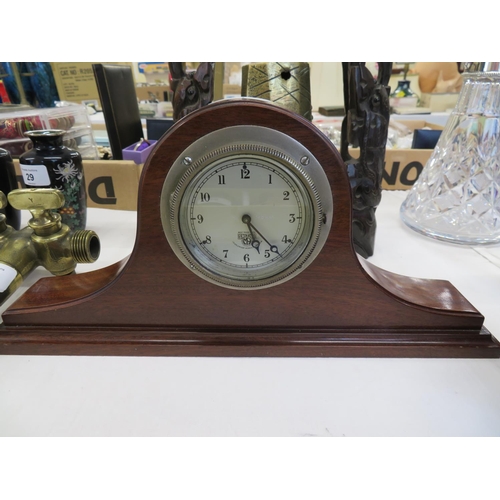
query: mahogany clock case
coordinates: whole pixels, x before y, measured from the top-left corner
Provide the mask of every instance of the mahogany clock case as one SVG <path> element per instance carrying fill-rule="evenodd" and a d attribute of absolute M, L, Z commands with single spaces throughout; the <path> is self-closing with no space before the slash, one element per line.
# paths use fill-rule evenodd
<path fill-rule="evenodd" d="M 344 163 L 329 139 L 306 119 L 266 101 L 251 99 L 230 100 L 214 103 L 189 114 L 174 125 L 157 144 L 144 167 L 139 190 L 136 244 L 129 258 L 102 270 L 76 275 L 41 279 L 21 296 L 3 315 L 4 324 L 0 329 L 0 354 L 240 356 L 281 356 L 476 357 L 500 357 L 500 345 L 483 326 L 484 317 L 447 281 L 408 278 L 385 271 L 359 259 L 353 249 L 351 234 L 351 191 Z M 178 258 L 166 239 L 161 220 L 160 199 L 166 175 L 188 146 L 211 132 L 240 125 L 266 127 L 288 135 L 310 152 L 324 169 L 333 197 L 333 218 L 325 244 L 312 263 L 298 275 L 275 286 L 254 290 L 231 289 L 208 282 L 190 271 Z"/>

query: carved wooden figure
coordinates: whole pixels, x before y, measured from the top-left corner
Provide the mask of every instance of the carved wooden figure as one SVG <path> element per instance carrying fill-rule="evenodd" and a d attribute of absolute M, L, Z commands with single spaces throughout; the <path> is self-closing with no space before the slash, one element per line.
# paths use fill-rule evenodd
<path fill-rule="evenodd" d="M 173 99 L 172 103 L 174 120 L 178 120 L 189 113 L 210 103 L 213 98 L 214 76 L 214 63 L 210 62 L 202 62 L 195 71 L 185 72 L 182 62 L 169 62 L 169 67 L 171 78 L 170 86 L 173 93 Z"/>
<path fill-rule="evenodd" d="M 389 97 L 390 89 L 388 85 L 393 63 L 379 63 L 379 71 L 377 80 L 374 79 L 370 71 L 366 68 L 365 63 L 343 63 L 344 97 L 346 115 L 342 125 L 341 156 L 346 163 L 353 196 L 353 238 L 356 251 L 365 258 L 373 255 L 376 229 L 375 211 L 381 200 L 381 185 L 389 121 Z M 349 147 L 359 148 L 359 157 L 355 158 L 349 153 Z"/>

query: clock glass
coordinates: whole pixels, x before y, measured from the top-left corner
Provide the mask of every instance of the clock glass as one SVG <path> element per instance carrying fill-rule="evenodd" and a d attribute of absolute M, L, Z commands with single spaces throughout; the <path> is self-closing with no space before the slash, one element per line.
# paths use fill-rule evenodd
<path fill-rule="evenodd" d="M 233 288 L 255 288 L 271 286 L 289 279 L 306 267 L 315 252 L 328 219 L 314 177 L 310 172 L 311 156 L 303 153 L 297 160 L 282 149 L 255 139 L 255 131 L 252 127 L 254 141 L 240 141 L 229 141 L 226 130 L 225 141 L 212 141 L 213 149 L 198 157 L 196 148 L 185 152 L 172 168 L 176 177 L 166 178 L 162 195 L 162 218 L 166 236 L 177 255 L 193 272 L 214 283 Z M 217 142 L 225 144 L 217 148 Z"/>

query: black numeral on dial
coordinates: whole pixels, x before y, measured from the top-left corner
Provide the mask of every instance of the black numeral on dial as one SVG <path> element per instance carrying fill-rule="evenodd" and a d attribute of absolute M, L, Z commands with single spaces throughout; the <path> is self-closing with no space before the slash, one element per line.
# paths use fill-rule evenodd
<path fill-rule="evenodd" d="M 247 166 L 246 167 L 246 163 L 244 163 L 242 168 L 241 171 L 241 179 L 250 179 L 250 172 Z"/>

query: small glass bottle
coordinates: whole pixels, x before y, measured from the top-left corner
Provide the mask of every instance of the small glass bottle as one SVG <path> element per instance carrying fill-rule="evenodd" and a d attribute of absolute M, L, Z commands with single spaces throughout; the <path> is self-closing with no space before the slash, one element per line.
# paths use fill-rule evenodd
<path fill-rule="evenodd" d="M 6 197 L 9 192 L 18 188 L 15 167 L 10 154 L 7 150 L 0 148 L 0 189 Z M 6 207 L 0 210 L 6 217 L 6 223 L 17 230 L 20 228 L 21 218 L 20 211 L 15 209 L 8 204 Z"/>
<path fill-rule="evenodd" d="M 62 222 L 74 230 L 86 229 L 87 203 L 82 159 L 79 152 L 63 145 L 64 130 L 50 129 L 47 130 L 37 130 L 26 132 L 25 135 L 30 138 L 34 148 L 18 157 L 25 187 L 47 187 L 59 189 L 65 197 L 65 205 L 58 211 L 62 218 Z"/>

